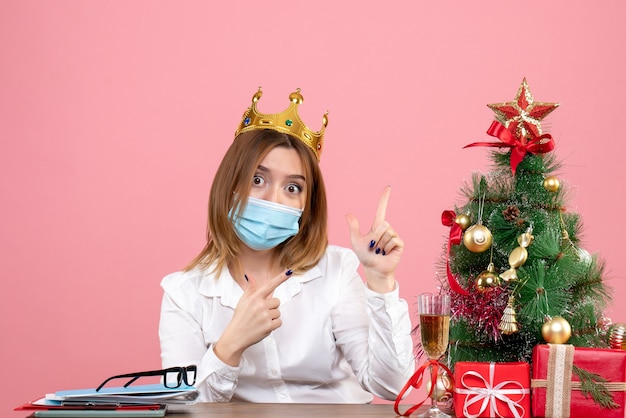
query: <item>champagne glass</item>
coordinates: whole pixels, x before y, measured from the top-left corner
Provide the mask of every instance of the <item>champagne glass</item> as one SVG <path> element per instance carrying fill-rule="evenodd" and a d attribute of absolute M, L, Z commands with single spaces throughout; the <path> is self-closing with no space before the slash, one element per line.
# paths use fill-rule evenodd
<path fill-rule="evenodd" d="M 418 308 L 420 320 L 421 344 L 424 351 L 428 356 L 431 361 L 438 361 L 445 353 L 447 349 L 449 340 L 450 306 L 450 295 L 437 295 L 428 293 L 418 295 Z M 439 409 L 437 405 L 436 390 L 433 390 L 433 395 L 431 399 L 431 408 L 419 417 L 427 418 L 445 418 L 450 416 Z M 432 387 L 436 387 L 436 382 L 431 382 Z M 430 367 L 432 369 L 432 363 Z"/>

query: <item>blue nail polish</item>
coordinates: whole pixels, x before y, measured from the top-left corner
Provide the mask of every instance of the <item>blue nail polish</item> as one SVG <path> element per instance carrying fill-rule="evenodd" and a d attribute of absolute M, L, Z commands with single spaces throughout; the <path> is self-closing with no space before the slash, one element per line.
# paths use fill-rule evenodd
<path fill-rule="evenodd" d="M 249 281 L 248 277 L 246 277 L 248 276 L 244 274 L 244 277 L 247 282 Z"/>
<path fill-rule="evenodd" d="M 382 251 L 381 250 L 380 248 L 376 248 L 375 253 L 378 254 Z"/>
<path fill-rule="evenodd" d="M 373 248 L 375 245 L 375 241 L 373 240 L 371 240 L 369 246 L 369 248 Z"/>
<path fill-rule="evenodd" d="M 386 253 L 383 249 L 382 254 L 384 257 L 386 254 Z"/>
<path fill-rule="evenodd" d="M 285 276 L 289 276 L 293 274 L 293 272 L 290 268 L 289 270 L 287 270 L 285 274 L 287 275 Z"/>

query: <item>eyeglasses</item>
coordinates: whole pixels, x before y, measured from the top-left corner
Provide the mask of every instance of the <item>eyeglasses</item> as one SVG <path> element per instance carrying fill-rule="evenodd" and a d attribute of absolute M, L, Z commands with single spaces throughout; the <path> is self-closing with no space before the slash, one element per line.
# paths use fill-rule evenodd
<path fill-rule="evenodd" d="M 165 369 L 124 374 L 113 376 L 108 378 L 96 388 L 96 392 L 103 388 L 108 382 L 115 379 L 130 378 L 130 379 L 123 387 L 127 387 L 141 377 L 154 376 L 162 376 L 162 382 L 164 386 L 171 389 L 180 387 L 183 381 L 188 386 L 193 386 L 196 380 L 197 366 L 193 365 L 185 367 L 173 367 Z"/>

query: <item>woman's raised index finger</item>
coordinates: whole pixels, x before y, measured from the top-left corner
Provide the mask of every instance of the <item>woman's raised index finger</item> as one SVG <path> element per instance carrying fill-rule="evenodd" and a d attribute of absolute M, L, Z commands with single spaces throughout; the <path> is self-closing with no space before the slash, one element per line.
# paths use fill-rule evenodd
<path fill-rule="evenodd" d="M 264 297 L 268 297 L 272 296 L 274 291 L 278 286 L 284 282 L 293 274 L 292 270 L 287 270 L 268 281 L 264 287 L 263 291 Z"/>
<path fill-rule="evenodd" d="M 385 220 L 387 207 L 391 190 L 391 186 L 386 186 L 383 191 L 379 201 L 374 221 L 373 230 L 381 223 Z"/>

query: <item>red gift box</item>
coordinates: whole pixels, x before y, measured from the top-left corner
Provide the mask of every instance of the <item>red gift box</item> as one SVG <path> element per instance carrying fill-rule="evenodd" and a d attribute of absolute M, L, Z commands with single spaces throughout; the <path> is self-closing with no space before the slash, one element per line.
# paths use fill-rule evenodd
<path fill-rule="evenodd" d="M 535 417 L 562 417 L 583 418 L 596 417 L 609 418 L 626 416 L 625 404 L 626 384 L 626 351 L 622 350 L 594 348 L 582 348 L 561 344 L 542 344 L 534 347 L 532 362 L 533 366 L 531 383 L 532 391 L 532 412 Z M 619 408 L 603 408 L 595 402 L 590 396 L 586 397 L 581 391 L 580 381 L 573 369 L 573 365 L 582 370 L 599 375 L 608 381 L 604 385 Z"/>
<path fill-rule="evenodd" d="M 468 417 L 472 418 L 483 417 L 511 417 L 515 418 L 530 417 L 531 412 L 530 393 L 530 367 L 528 363 L 520 362 L 503 363 L 471 362 L 456 362 L 454 373 L 455 380 L 454 399 L 454 408 L 456 417 Z"/>

